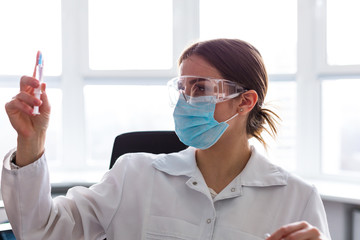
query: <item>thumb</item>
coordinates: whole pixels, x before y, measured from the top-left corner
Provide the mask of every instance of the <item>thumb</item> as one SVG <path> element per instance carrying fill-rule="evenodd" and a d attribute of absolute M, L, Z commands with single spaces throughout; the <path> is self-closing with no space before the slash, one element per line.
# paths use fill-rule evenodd
<path fill-rule="evenodd" d="M 41 111 L 42 112 L 46 113 L 50 113 L 50 103 L 49 103 L 46 91 L 46 83 L 42 83 L 41 86 L 41 90 L 42 94 L 41 95 L 41 99 L 42 103 L 40 107 Z"/>

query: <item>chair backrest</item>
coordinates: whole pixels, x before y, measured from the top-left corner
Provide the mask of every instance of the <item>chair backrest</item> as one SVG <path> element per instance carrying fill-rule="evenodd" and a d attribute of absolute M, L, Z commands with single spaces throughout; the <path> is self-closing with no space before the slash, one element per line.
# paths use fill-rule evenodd
<path fill-rule="evenodd" d="M 174 131 L 144 131 L 142 132 L 131 132 L 118 135 L 115 139 L 114 143 L 111 158 L 110 167 L 111 169 L 118 158 L 122 155 L 126 153 L 139 152 L 145 152 L 157 154 L 163 153 L 167 153 L 178 152 L 188 147 L 182 143 L 178 138 Z"/>

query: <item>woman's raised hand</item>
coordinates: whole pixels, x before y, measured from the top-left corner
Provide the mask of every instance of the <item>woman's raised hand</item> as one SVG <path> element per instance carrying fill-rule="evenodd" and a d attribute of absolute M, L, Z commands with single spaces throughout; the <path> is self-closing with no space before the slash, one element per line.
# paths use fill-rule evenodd
<path fill-rule="evenodd" d="M 46 83 L 41 83 L 41 100 L 38 99 L 33 95 L 34 89 L 38 87 L 40 83 L 36 78 L 25 76 L 23 76 L 20 81 L 20 92 L 9 102 L 5 104 L 6 111 L 12 125 L 18 134 L 18 139 L 16 157 L 16 164 L 19 166 L 25 166 L 35 161 L 43 154 L 44 150 L 45 138 L 50 116 L 50 107 L 46 92 Z M 40 115 L 33 115 L 33 106 L 39 106 Z"/>

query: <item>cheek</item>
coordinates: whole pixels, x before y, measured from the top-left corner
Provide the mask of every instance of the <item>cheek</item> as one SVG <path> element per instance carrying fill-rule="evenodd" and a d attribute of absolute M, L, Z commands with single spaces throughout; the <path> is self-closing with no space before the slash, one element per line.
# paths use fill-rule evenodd
<path fill-rule="evenodd" d="M 219 122 L 223 122 L 227 120 L 235 114 L 236 114 L 236 109 L 231 102 L 233 101 L 226 101 L 221 103 L 216 104 L 215 109 L 214 116 L 215 120 Z"/>

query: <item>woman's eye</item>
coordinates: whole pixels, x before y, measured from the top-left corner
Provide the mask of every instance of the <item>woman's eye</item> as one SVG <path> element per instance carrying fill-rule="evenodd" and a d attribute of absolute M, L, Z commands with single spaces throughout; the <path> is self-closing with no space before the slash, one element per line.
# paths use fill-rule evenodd
<path fill-rule="evenodd" d="M 182 84 L 178 84 L 177 88 L 179 89 L 177 90 L 185 90 L 185 86 Z"/>
<path fill-rule="evenodd" d="M 198 85 L 196 86 L 198 90 L 203 91 L 205 91 L 205 87 L 201 85 Z"/>

